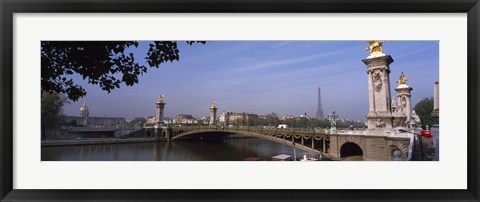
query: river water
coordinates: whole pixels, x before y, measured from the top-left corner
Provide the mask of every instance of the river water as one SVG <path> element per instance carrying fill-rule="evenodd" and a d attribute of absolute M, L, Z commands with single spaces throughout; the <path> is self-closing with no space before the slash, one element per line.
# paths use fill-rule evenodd
<path fill-rule="evenodd" d="M 41 157 L 42 161 L 242 161 L 249 157 L 253 157 L 268 161 L 272 159 L 271 157 L 281 154 L 293 155 L 295 150 L 291 147 L 277 143 L 261 139 L 249 137 L 233 137 L 219 140 L 214 140 L 163 142 L 133 143 L 117 144 L 88 145 L 66 146 L 42 147 Z M 306 152 L 299 149 L 295 149 L 297 158 L 301 158 Z"/>

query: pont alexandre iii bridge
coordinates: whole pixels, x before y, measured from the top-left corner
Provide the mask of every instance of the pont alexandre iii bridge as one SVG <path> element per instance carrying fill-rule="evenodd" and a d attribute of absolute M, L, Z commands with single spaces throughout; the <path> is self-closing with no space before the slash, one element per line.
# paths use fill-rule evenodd
<path fill-rule="evenodd" d="M 259 138 L 284 144 L 310 152 L 327 156 L 331 158 L 342 158 L 352 156 L 361 156 L 363 160 L 408 160 L 412 157 L 414 141 L 414 134 L 406 132 L 420 129 L 421 121 L 415 111 L 411 109 L 411 92 L 413 88 L 407 85 L 408 78 L 402 73 L 397 81 L 396 96 L 392 96 L 390 82 L 390 64 L 394 61 L 392 57 L 384 53 L 382 47 L 383 41 L 368 41 L 369 45 L 366 49 L 371 53 L 366 59 L 361 60 L 366 66 L 368 82 L 368 93 L 369 109 L 366 115 L 368 128 L 364 131 L 352 131 L 332 130 L 330 135 L 310 130 L 238 127 L 217 128 L 213 127 L 190 127 L 164 128 L 160 125 L 152 129 L 157 137 L 166 137 L 170 142 L 189 138 L 216 138 L 232 134 L 237 134 Z M 165 103 L 162 95 L 156 104 L 157 108 L 156 119 L 160 124 L 163 118 Z M 210 108 L 210 124 L 214 126 L 217 108 L 215 100 Z M 330 116 L 332 129 L 336 128 L 335 116 Z M 438 103 L 438 88 L 436 94 L 434 103 Z"/>
<path fill-rule="evenodd" d="M 171 141 L 178 141 L 192 139 L 200 140 L 201 139 L 216 139 L 223 138 L 229 135 L 235 134 L 249 137 L 253 137 L 275 142 L 300 149 L 316 155 L 321 155 L 336 159 L 341 159 L 350 156 L 362 156 L 362 160 L 378 160 L 385 161 L 394 160 L 393 152 L 397 150 L 401 152 L 401 158 L 405 161 L 409 152 L 409 139 L 404 137 L 392 136 L 379 136 L 365 135 L 365 131 L 359 131 L 339 130 L 337 134 L 327 134 L 310 129 L 285 129 L 254 127 L 231 127 L 223 128 L 208 126 L 193 126 L 189 127 L 157 128 L 148 129 L 157 137 L 164 137 Z"/>

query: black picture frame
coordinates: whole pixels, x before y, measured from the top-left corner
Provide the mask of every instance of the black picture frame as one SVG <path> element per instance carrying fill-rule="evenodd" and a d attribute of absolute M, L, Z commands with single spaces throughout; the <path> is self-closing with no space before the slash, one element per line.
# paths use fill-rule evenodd
<path fill-rule="evenodd" d="M 479 141 L 478 122 L 479 72 L 479 20 L 480 6 L 478 0 L 417 0 L 413 1 L 389 0 L 298 0 L 222 0 L 144 0 L 140 1 L 130 0 L 88 0 L 84 1 L 76 0 L 71 1 L 63 0 L 0 0 L 1 16 L 1 33 L 0 104 L 0 197 L 1 201 L 159 201 L 294 201 L 418 201 L 479 201 Z M 118 12 L 133 13 L 151 12 L 182 13 L 255 13 L 259 12 L 274 13 L 401 13 L 467 13 L 468 33 L 468 165 L 468 188 L 464 190 L 23 190 L 13 189 L 13 150 L 12 141 L 14 133 L 13 128 L 13 75 L 13 13 L 51 13 L 114 13 Z"/>

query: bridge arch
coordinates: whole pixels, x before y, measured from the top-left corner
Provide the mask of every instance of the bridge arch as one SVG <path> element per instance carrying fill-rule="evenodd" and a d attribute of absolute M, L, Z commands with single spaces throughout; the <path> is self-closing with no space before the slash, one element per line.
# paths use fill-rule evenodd
<path fill-rule="evenodd" d="M 268 133 L 263 134 L 251 131 L 226 130 L 192 130 L 194 131 L 189 131 L 181 133 L 180 133 L 172 138 L 172 142 L 183 138 L 187 138 L 189 136 L 201 134 L 205 134 L 216 135 L 220 136 L 221 135 L 236 134 L 250 137 L 254 137 L 282 144 L 293 147 L 293 143 L 291 139 L 284 139 L 284 137 L 288 136 L 287 134 L 277 133 L 276 134 Z M 322 153 L 318 150 L 314 149 L 310 147 L 299 144 L 295 144 L 295 147 L 315 154 L 319 154 Z"/>
<path fill-rule="evenodd" d="M 338 137 L 338 149 L 339 149 L 345 144 L 351 142 L 349 143 L 354 143 L 360 147 L 362 151 L 366 151 L 365 140 L 366 139 L 356 136 L 346 136 L 343 135 Z"/>
<path fill-rule="evenodd" d="M 341 146 L 340 151 L 340 157 L 343 158 L 353 156 L 362 156 L 363 158 L 363 153 L 364 153 L 362 149 L 358 144 L 351 142 L 347 142 Z"/>

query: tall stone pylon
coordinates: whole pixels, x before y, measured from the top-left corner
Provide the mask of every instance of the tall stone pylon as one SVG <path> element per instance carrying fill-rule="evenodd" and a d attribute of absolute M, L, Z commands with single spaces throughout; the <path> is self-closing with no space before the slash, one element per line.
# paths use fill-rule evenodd
<path fill-rule="evenodd" d="M 383 53 L 382 46 L 383 41 L 368 41 L 370 45 L 367 49 L 372 53 L 366 59 L 362 60 L 367 65 L 368 85 L 369 107 L 369 111 L 367 115 L 367 120 L 368 130 L 378 131 L 378 134 L 386 134 L 382 131 L 392 131 L 392 117 L 391 106 L 390 73 L 390 69 L 389 65 L 394 61 L 391 56 Z"/>
<path fill-rule="evenodd" d="M 86 104 L 86 101 L 84 101 L 84 102 L 80 109 L 80 113 L 79 116 L 82 117 L 83 117 L 83 126 L 87 127 L 88 126 L 89 110 Z"/>
<path fill-rule="evenodd" d="M 216 114 L 217 110 L 216 103 L 217 102 L 213 101 L 211 106 L 210 109 L 210 116 L 209 125 L 211 126 L 216 125 Z"/>
<path fill-rule="evenodd" d="M 166 102 L 165 104 L 164 99 L 164 95 L 161 95 L 156 103 L 156 117 L 155 119 L 156 123 L 163 123 L 164 117 L 164 110 Z"/>
<path fill-rule="evenodd" d="M 439 83 L 437 80 L 434 84 L 434 106 L 433 111 L 431 115 L 436 118 L 438 118 L 439 114 Z"/>
<path fill-rule="evenodd" d="M 323 108 L 322 110 L 321 95 L 321 89 L 322 88 L 318 87 L 318 102 L 316 116 L 317 119 L 323 119 L 324 117 Z"/>

